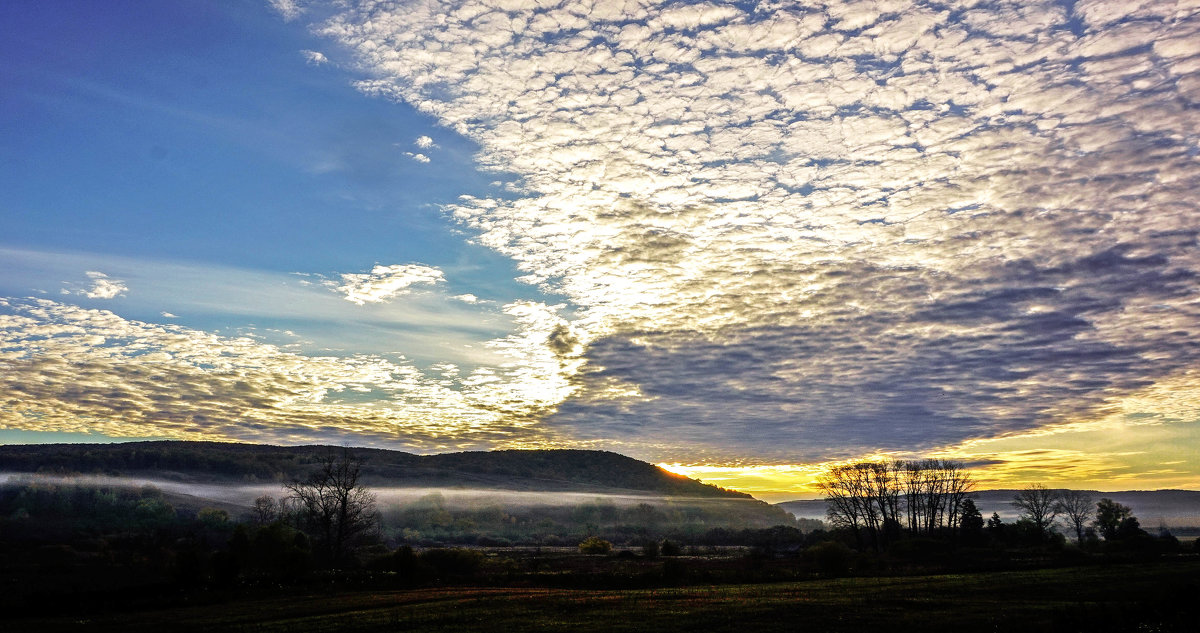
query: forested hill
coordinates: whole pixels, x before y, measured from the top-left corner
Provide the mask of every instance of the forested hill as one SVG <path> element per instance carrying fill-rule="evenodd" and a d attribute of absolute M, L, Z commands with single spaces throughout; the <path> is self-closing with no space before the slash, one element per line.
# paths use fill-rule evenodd
<path fill-rule="evenodd" d="M 654 465 L 610 452 L 585 450 L 518 450 L 420 455 L 391 450 L 356 448 L 349 453 L 363 461 L 363 482 L 374 486 L 495 488 L 513 490 L 564 491 L 625 491 L 650 492 L 672 496 L 746 498 L 750 495 L 722 489 L 664 471 Z M 306 477 L 319 459 L 332 453 L 339 456 L 345 448 L 329 446 L 283 446 L 206 442 L 157 441 L 108 444 L 57 444 L 0 446 L 0 473 L 28 473 L 132 476 L 194 482 L 288 482 Z"/>

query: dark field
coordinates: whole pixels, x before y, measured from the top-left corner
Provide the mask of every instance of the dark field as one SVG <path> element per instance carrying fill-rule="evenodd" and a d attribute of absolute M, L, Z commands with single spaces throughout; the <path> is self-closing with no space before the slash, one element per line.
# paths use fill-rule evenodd
<path fill-rule="evenodd" d="M 9 621 L 6 630 L 19 631 L 306 631 L 650 631 L 1017 631 L 1021 633 L 1085 631 L 1195 631 L 1200 613 L 1200 561 L 1195 558 L 1147 563 L 988 573 L 816 580 L 799 582 L 627 590 L 462 587 L 305 594 L 154 611 L 87 617 L 50 617 Z"/>

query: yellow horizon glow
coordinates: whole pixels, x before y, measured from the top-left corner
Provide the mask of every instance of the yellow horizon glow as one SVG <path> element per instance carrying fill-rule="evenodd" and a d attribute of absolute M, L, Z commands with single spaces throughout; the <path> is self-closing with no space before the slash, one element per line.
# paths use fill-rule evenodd
<path fill-rule="evenodd" d="M 666 470 L 771 501 L 821 497 L 816 482 L 821 473 L 838 464 L 892 457 L 900 459 L 931 457 L 954 459 L 966 463 L 979 489 L 1018 488 L 1037 482 L 1053 488 L 1091 489 L 1106 492 L 1134 489 L 1200 489 L 1200 390 L 1200 372 L 1188 370 L 1159 381 L 1136 392 L 1112 399 L 1095 417 L 1037 428 L 1023 433 L 991 438 L 979 438 L 919 454 L 879 453 L 864 454 L 853 459 L 793 464 L 658 464 Z"/>
<path fill-rule="evenodd" d="M 1036 482 L 1052 488 L 1088 489 L 1104 492 L 1137 489 L 1200 489 L 1200 459 L 1194 447 L 1200 444 L 1200 423 L 1147 423 L 1137 418 L 1111 416 L 1094 422 L 1069 424 L 1006 437 L 978 439 L 922 454 L 865 454 L 854 459 L 792 464 L 747 464 L 659 463 L 659 468 L 707 483 L 743 492 L 768 502 L 820 498 L 817 478 L 834 465 L 892 457 L 899 459 L 929 457 L 955 459 L 966 463 L 979 489 L 1019 488 Z"/>

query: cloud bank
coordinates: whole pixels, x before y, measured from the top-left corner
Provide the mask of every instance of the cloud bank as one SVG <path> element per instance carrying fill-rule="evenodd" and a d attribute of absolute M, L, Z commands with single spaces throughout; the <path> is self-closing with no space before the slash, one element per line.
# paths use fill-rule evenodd
<path fill-rule="evenodd" d="M 577 436 L 637 444 L 653 437 L 678 452 L 728 459 L 814 460 L 871 451 L 939 446 L 1101 415 L 1128 395 L 1197 362 L 1197 211 L 1193 193 L 1200 189 L 1200 6 L 1176 2 L 864 2 L 708 4 L 632 1 L 579 2 L 362 2 L 319 25 L 319 32 L 356 52 L 364 91 L 402 100 L 479 143 L 481 164 L 521 175 L 521 197 L 468 198 L 448 210 L 488 246 L 517 260 L 526 280 L 568 297 L 581 310 L 570 327 L 583 351 L 573 393 L 547 422 Z"/>

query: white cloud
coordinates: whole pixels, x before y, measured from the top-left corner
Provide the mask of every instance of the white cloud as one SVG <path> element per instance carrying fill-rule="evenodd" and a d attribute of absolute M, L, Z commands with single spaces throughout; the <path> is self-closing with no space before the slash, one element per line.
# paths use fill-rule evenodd
<path fill-rule="evenodd" d="M 405 155 L 409 157 L 418 162 L 425 163 L 430 163 L 430 158 L 423 154 L 409 152 L 405 152 Z"/>
<path fill-rule="evenodd" d="M 437 268 L 416 264 L 407 265 L 377 265 L 368 273 L 349 273 L 340 275 L 340 280 L 325 280 L 324 285 L 343 295 L 346 300 L 361 305 L 368 303 L 382 303 L 409 292 L 412 285 L 434 285 L 444 281 L 444 273 Z"/>
<path fill-rule="evenodd" d="M 178 316 L 172 313 L 166 311 L 162 311 L 160 314 L 163 318 L 167 318 L 171 319 L 178 318 Z"/>
<path fill-rule="evenodd" d="M 328 63 L 328 58 L 321 52 L 309 50 L 302 50 L 301 53 L 309 64 L 316 65 L 322 65 Z"/>
<path fill-rule="evenodd" d="M 422 135 L 417 138 L 414 142 L 415 145 L 423 149 L 427 149 L 435 146 L 434 142 L 432 138 L 428 136 Z"/>
<path fill-rule="evenodd" d="M 305 9 L 303 6 L 304 2 L 301 0 L 267 0 L 271 7 L 281 15 L 285 21 L 290 21 L 295 19 L 304 13 Z"/>
<path fill-rule="evenodd" d="M 75 294 L 84 296 L 91 299 L 112 299 L 122 295 L 129 289 L 124 281 L 110 278 L 104 273 L 96 271 L 86 271 L 86 275 L 89 279 L 89 287 L 76 289 L 64 288 L 60 293 L 65 294 Z"/>
<path fill-rule="evenodd" d="M 478 297 L 473 294 L 468 293 L 452 296 L 451 298 L 465 303 L 472 304 L 476 303 L 479 301 Z"/>

